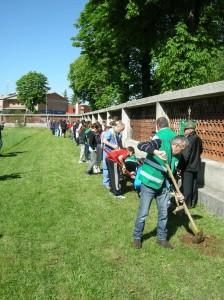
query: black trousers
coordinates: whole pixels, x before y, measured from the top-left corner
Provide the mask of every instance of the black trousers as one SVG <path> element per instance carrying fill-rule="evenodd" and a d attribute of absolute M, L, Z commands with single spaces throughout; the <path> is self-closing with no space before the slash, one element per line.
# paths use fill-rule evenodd
<path fill-rule="evenodd" d="M 121 191 L 120 178 L 120 172 L 118 163 L 115 162 L 107 158 L 106 157 L 106 162 L 108 170 L 109 177 L 110 183 L 111 192 L 116 196 L 121 195 Z"/>
<path fill-rule="evenodd" d="M 197 181 L 197 177 L 198 173 L 196 172 L 183 171 L 182 182 L 182 192 L 185 198 L 186 205 L 189 207 L 195 207 L 197 203 L 198 197 Z"/>

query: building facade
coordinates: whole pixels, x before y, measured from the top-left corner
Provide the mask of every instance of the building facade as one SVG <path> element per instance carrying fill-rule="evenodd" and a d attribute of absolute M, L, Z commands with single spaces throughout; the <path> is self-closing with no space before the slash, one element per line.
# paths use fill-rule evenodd
<path fill-rule="evenodd" d="M 45 102 L 46 103 L 42 103 L 38 104 L 35 108 L 37 113 L 58 114 L 64 114 L 67 112 L 68 108 L 68 102 L 66 98 L 55 92 L 52 92 L 47 94 L 47 98 Z M 27 112 L 27 109 L 25 105 L 20 102 L 17 98 L 16 92 L 5 96 L 1 96 L 0 99 L 0 112 L 3 113 L 23 113 Z"/>

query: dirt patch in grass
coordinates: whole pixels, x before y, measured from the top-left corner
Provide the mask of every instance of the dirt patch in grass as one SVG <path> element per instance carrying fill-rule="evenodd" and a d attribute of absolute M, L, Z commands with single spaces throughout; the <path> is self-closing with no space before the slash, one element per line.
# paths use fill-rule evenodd
<path fill-rule="evenodd" d="M 198 244 L 193 243 L 192 240 L 193 236 L 189 234 L 185 234 L 180 237 L 181 242 L 182 242 L 193 248 L 198 249 L 203 255 L 215 257 L 219 256 L 220 257 L 224 257 L 224 241 L 223 239 L 219 239 L 214 236 L 210 235 L 206 235 L 204 241 Z"/>
<path fill-rule="evenodd" d="M 108 248 L 104 249 L 105 256 L 107 261 L 109 261 L 117 265 L 121 265 L 125 263 L 125 258 L 120 252 L 118 249 L 111 248 Z"/>

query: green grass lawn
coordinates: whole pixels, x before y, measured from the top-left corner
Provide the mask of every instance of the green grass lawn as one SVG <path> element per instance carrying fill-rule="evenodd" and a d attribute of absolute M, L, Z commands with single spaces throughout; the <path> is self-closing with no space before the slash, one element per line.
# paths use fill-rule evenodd
<path fill-rule="evenodd" d="M 85 176 L 86 164 L 78 164 L 79 149 L 71 140 L 53 137 L 47 129 L 28 129 L 18 128 L 3 130 L 4 148 L 0 161 L 0 299 L 128 299 L 173 299 L 188 300 L 224 299 L 224 244 L 222 239 L 224 235 L 224 222 L 210 215 L 201 207 L 193 209 L 193 215 L 197 215 L 196 223 L 202 228 L 207 235 L 213 236 L 221 242 L 214 245 L 210 252 L 205 250 L 206 246 L 195 246 L 181 242 L 180 237 L 186 233 L 185 229 L 174 216 L 170 219 L 170 226 L 171 243 L 175 245 L 174 250 L 160 248 L 155 242 L 156 238 L 153 233 L 156 223 L 156 207 L 154 203 L 147 221 L 145 232 L 147 237 L 141 250 L 136 250 L 131 247 L 133 227 L 138 205 L 138 197 L 134 191 L 127 192 L 125 201 L 116 201 L 101 185 L 101 175 Z"/>

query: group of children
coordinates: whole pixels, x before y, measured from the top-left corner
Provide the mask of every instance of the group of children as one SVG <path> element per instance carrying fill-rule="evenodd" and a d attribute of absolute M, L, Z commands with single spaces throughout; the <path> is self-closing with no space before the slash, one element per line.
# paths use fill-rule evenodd
<path fill-rule="evenodd" d="M 139 165 L 139 162 L 135 155 L 134 147 L 127 147 L 126 149 L 122 147 L 121 134 L 125 127 L 125 126 L 121 121 L 111 122 L 108 127 L 105 123 L 101 124 L 99 122 L 93 123 L 83 120 L 74 125 L 75 128 L 74 133 L 74 138 L 77 144 L 80 145 L 80 152 L 79 163 L 88 162 L 86 174 L 90 175 L 99 173 L 103 173 L 103 184 L 105 188 L 109 189 L 112 195 L 117 198 L 121 199 L 125 198 L 122 194 L 122 179 L 124 183 L 127 178 L 134 181 L 136 171 Z"/>
<path fill-rule="evenodd" d="M 119 199 L 124 199 L 123 190 L 128 180 L 132 182 L 135 189 L 138 191 L 139 186 L 136 176 L 137 171 L 142 162 L 142 161 L 136 158 L 134 148 L 130 146 L 126 148 L 123 147 L 122 142 L 122 132 L 126 126 L 120 121 L 111 121 L 108 126 L 103 120 L 102 124 L 99 122 L 91 123 L 90 121 L 78 120 L 72 124 L 63 120 L 57 122 L 52 120 L 49 127 L 53 135 L 61 137 L 65 137 L 66 132 L 69 132 L 71 137 L 80 148 L 79 163 L 88 163 L 86 175 L 90 175 L 102 173 L 103 181 L 103 186 L 110 191 L 113 196 Z"/>
<path fill-rule="evenodd" d="M 57 137 L 63 137 L 65 138 L 67 130 L 69 130 L 72 126 L 73 125 L 69 122 L 68 122 L 65 120 L 60 119 L 59 121 L 55 120 L 50 120 L 48 125 L 53 135 L 55 135 Z"/>

